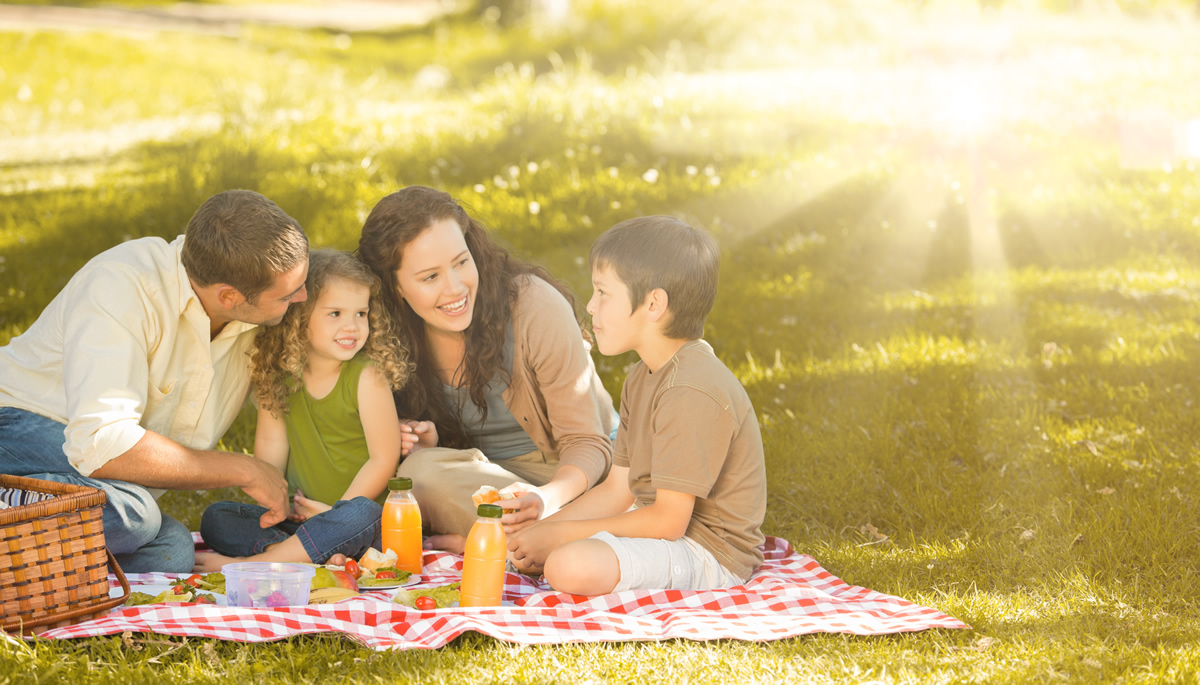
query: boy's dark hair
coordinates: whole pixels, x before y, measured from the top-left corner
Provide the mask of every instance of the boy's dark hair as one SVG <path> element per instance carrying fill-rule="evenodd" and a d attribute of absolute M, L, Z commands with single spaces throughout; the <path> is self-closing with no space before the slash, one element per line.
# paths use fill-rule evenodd
<path fill-rule="evenodd" d="M 232 286 L 251 304 L 274 283 L 276 277 L 294 269 L 308 259 L 308 241 L 300 225 L 269 199 L 256 192 L 245 190 L 232 190 L 217 194 L 201 205 L 188 224 L 181 259 L 188 276 L 202 287 L 220 283 Z"/>
<path fill-rule="evenodd" d="M 682 221 L 668 216 L 648 216 L 628 220 L 615 225 L 599 237 L 590 249 L 589 264 L 592 269 L 609 267 L 629 290 L 633 311 L 642 305 L 650 292 L 660 287 L 667 293 L 670 318 L 662 332 L 668 338 L 689 340 L 702 337 L 705 320 L 714 303 L 718 283 L 719 249 L 712 237 Z"/>

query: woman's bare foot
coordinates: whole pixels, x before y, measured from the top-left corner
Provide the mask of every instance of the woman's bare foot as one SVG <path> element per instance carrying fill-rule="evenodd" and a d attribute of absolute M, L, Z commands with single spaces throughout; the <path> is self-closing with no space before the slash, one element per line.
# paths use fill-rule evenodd
<path fill-rule="evenodd" d="M 220 571 L 224 565 L 241 561 L 242 559 L 224 556 L 214 552 L 195 552 L 195 558 L 194 573 L 207 573 Z"/>
<path fill-rule="evenodd" d="M 465 537 L 455 534 L 444 534 L 442 535 L 434 535 L 426 538 L 423 547 L 427 550 L 442 550 L 456 554 L 463 554 L 465 550 Z"/>

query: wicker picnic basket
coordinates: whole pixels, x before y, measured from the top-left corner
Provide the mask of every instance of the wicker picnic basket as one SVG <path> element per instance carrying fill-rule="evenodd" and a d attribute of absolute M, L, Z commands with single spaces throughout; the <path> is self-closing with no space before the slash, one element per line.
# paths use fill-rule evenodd
<path fill-rule="evenodd" d="M 0 474 L 0 487 L 51 495 L 48 499 L 0 510 L 0 627 L 3 631 L 30 634 L 91 619 L 124 602 L 129 597 L 129 584 L 113 555 L 106 548 L 103 529 L 102 508 L 106 501 L 105 492 L 95 488 Z M 124 590 L 120 597 L 110 597 L 107 576 L 110 567 Z"/>

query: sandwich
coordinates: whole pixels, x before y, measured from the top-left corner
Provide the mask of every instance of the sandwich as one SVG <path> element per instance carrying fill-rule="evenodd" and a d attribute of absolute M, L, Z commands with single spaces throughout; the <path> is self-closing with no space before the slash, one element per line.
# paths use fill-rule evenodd
<path fill-rule="evenodd" d="M 398 562 L 398 557 L 395 551 L 388 549 L 386 553 L 380 552 L 372 547 L 364 555 L 359 562 L 360 568 L 373 574 L 377 569 L 384 568 L 394 568 Z"/>
<path fill-rule="evenodd" d="M 472 496 L 472 500 L 476 507 L 481 504 L 493 504 L 505 500 L 515 499 L 514 495 L 510 493 L 502 493 L 492 486 L 486 485 L 482 485 Z M 517 510 L 505 508 L 503 513 L 511 513 Z"/>

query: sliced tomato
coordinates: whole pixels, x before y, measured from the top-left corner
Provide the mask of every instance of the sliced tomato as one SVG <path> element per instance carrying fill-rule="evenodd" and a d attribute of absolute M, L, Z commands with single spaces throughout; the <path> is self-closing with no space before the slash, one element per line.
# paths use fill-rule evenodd
<path fill-rule="evenodd" d="M 202 575 L 197 573 L 190 576 L 184 581 L 192 587 L 199 587 L 202 579 Z"/>
<path fill-rule="evenodd" d="M 177 585 L 173 586 L 173 590 L 174 594 L 178 595 L 182 595 L 191 591 L 187 586 L 183 585 Z"/>
<path fill-rule="evenodd" d="M 344 565 L 344 570 L 356 580 L 362 576 L 362 571 L 358 563 L 352 559 L 347 559 Z"/>
<path fill-rule="evenodd" d="M 194 601 L 195 604 L 205 604 L 214 605 L 216 604 L 215 600 L 212 596 L 208 595 L 198 595 Z"/>
<path fill-rule="evenodd" d="M 432 597 L 426 596 L 419 596 L 415 601 L 415 608 L 422 610 L 431 610 L 437 608 L 437 603 Z"/>
<path fill-rule="evenodd" d="M 380 571 L 375 573 L 375 579 L 395 579 L 397 574 L 393 571 Z"/>

